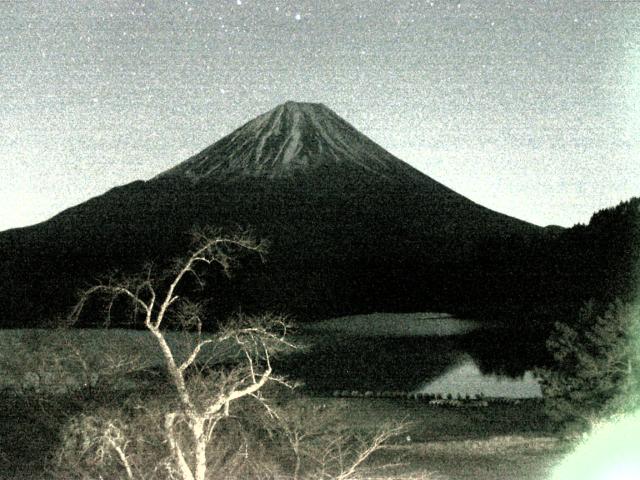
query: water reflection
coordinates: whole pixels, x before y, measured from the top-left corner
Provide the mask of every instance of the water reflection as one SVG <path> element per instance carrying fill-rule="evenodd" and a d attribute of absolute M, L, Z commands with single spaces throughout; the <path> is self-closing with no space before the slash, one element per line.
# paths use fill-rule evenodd
<path fill-rule="evenodd" d="M 523 333 L 494 328 L 479 328 L 479 324 L 454 318 L 445 314 L 376 314 L 376 316 L 361 316 L 331 320 L 304 329 L 298 340 L 309 348 L 281 360 L 279 365 L 282 374 L 303 381 L 311 390 L 328 391 L 349 389 L 367 391 L 397 390 L 458 395 L 482 393 L 488 396 L 523 397 L 539 396 L 540 390 L 530 370 L 540 362 L 544 351 L 544 345 L 527 338 Z"/>
<path fill-rule="evenodd" d="M 488 397 L 524 398 L 532 398 L 541 397 L 541 391 L 540 386 L 530 371 L 526 371 L 522 376 L 516 378 L 500 375 L 482 373 L 472 358 L 468 356 L 462 361 L 455 365 L 439 377 L 423 384 L 411 393 L 436 394 L 450 394 L 454 396 L 473 396 L 479 394 Z"/>

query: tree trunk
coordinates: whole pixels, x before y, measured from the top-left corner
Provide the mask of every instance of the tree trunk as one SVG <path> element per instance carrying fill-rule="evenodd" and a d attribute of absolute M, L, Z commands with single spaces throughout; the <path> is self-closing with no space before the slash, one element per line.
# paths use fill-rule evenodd
<path fill-rule="evenodd" d="M 191 420 L 191 428 L 195 444 L 195 480 L 205 480 L 207 468 L 207 458 L 206 454 L 207 440 L 204 431 L 204 418 L 196 418 Z"/>

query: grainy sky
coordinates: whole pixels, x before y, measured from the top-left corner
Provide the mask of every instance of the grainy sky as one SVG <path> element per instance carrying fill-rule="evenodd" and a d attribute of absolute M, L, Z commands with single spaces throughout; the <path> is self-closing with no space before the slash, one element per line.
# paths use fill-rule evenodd
<path fill-rule="evenodd" d="M 633 0 L 436 0 L 432 1 L 364 0 L 182 0 L 0 0 L 0 230 L 42 221 L 68 207 L 129 181 L 149 178 L 187 158 L 246 121 L 288 99 L 324 103 L 380 145 L 442 183 L 488 207 L 542 225 L 587 222 L 592 212 L 640 193 L 640 2 Z"/>

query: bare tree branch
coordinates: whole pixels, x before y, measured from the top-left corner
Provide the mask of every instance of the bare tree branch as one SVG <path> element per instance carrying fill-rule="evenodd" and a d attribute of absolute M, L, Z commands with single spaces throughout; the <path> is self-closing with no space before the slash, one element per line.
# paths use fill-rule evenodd
<path fill-rule="evenodd" d="M 181 363 L 179 367 L 178 366 L 178 371 L 182 374 L 191 366 L 196 359 L 200 353 L 201 349 L 206 345 L 213 343 L 213 340 L 205 340 L 199 342 L 185 361 Z"/>

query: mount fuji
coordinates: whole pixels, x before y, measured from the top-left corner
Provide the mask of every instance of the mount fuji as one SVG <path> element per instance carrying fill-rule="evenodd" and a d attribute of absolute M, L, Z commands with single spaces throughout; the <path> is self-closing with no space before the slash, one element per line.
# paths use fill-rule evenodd
<path fill-rule="evenodd" d="M 366 175 L 398 181 L 411 181 L 418 172 L 396 158 L 362 134 L 328 108 L 321 104 L 297 103 L 289 101 L 254 119 L 193 157 L 156 177 L 163 178 L 180 176 L 188 178 L 195 183 L 208 180 L 231 180 L 246 176 L 266 179 L 287 178 L 312 173 L 320 169 L 345 167 Z"/>
<path fill-rule="evenodd" d="M 214 280 L 217 294 L 212 309 L 220 315 L 236 310 L 275 310 L 293 314 L 301 320 L 375 311 L 417 311 L 426 309 L 468 307 L 481 299 L 485 285 L 477 289 L 479 262 L 485 248 L 512 237 L 538 238 L 544 229 L 478 205 L 399 160 L 322 104 L 287 102 L 255 118 L 197 154 L 147 181 L 137 181 L 111 190 L 33 226 L 0 233 L 0 282 L 0 321 L 2 325 L 36 325 L 71 308 L 74 291 L 93 282 L 103 272 L 115 270 L 135 271 L 148 261 L 161 265 L 186 251 L 190 240 L 188 233 L 196 225 L 220 227 L 223 231 L 249 227 L 256 236 L 268 239 L 271 245 L 266 264 L 244 260 L 232 281 Z"/>

